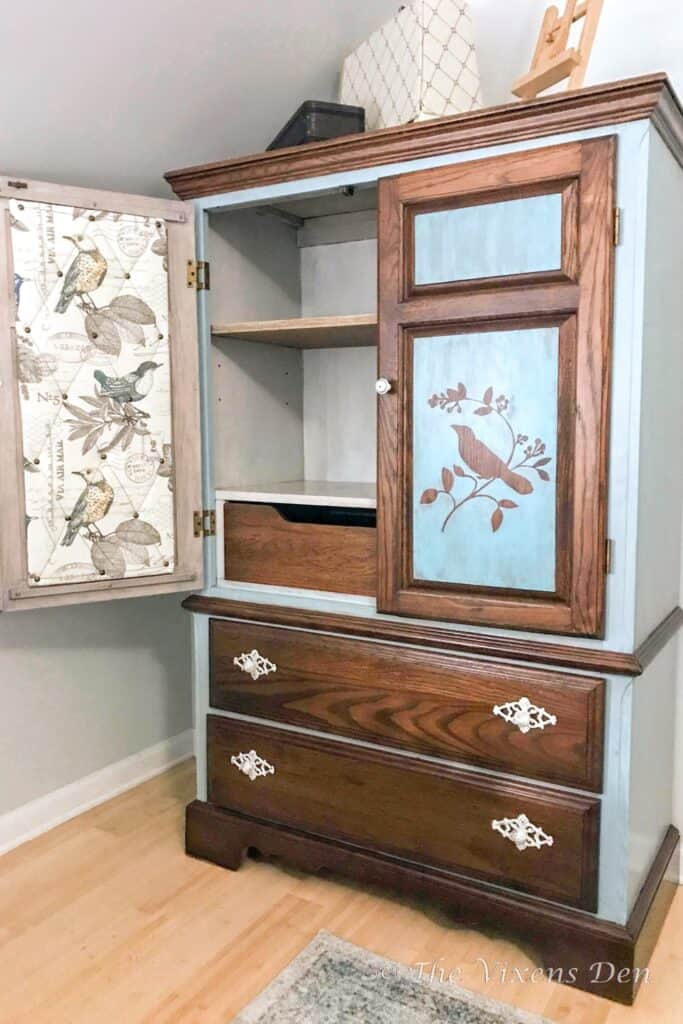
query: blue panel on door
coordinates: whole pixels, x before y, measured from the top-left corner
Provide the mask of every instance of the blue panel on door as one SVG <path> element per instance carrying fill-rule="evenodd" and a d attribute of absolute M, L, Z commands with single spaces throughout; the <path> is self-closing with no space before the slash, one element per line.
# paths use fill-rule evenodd
<path fill-rule="evenodd" d="M 562 195 L 556 193 L 494 203 L 470 206 L 416 215 L 414 224 L 415 246 L 414 285 L 422 285 L 559 270 L 561 265 L 562 215 Z"/>
<path fill-rule="evenodd" d="M 555 592 L 556 586 L 556 474 L 558 391 L 559 329 L 553 327 L 415 338 L 413 362 L 413 576 L 418 580 L 489 587 Z"/>

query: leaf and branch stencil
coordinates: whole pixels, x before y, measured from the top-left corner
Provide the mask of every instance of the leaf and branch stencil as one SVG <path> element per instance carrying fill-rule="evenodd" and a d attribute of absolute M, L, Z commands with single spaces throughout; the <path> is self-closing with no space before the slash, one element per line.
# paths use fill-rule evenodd
<path fill-rule="evenodd" d="M 17 371 L 23 445 L 29 582 L 33 587 L 84 580 L 171 573 L 175 566 L 175 523 L 173 501 L 173 448 L 171 394 L 171 341 L 169 331 L 168 249 L 165 222 L 148 217 L 13 199 L 10 203 L 10 232 L 13 257 Z"/>
<path fill-rule="evenodd" d="M 418 579 L 482 586 L 550 591 L 555 590 L 556 462 L 558 399 L 559 330 L 555 326 L 414 338 L 413 345 L 413 576 Z"/>
<path fill-rule="evenodd" d="M 494 398 L 494 387 L 488 386 L 481 400 L 470 397 L 464 384 L 460 381 L 455 388 L 447 388 L 444 392 L 432 394 L 428 401 L 430 408 L 461 414 L 466 403 L 474 406 L 474 415 L 481 417 L 493 415 L 500 417 L 510 433 L 510 451 L 505 461 L 480 440 L 471 426 L 453 423 L 450 428 L 456 433 L 458 452 L 462 464 L 441 467 L 441 487 L 424 489 L 420 499 L 422 504 L 433 504 L 443 494 L 452 504 L 444 519 L 441 528 L 443 533 L 454 514 L 468 502 L 480 500 L 492 503 L 494 507 L 490 516 L 491 531 L 496 532 L 504 522 L 505 511 L 519 508 L 518 502 L 506 497 L 500 498 L 486 492 L 495 481 L 500 481 L 521 497 L 533 492 L 534 486 L 528 476 L 518 471 L 523 470 L 535 472 L 539 480 L 547 482 L 551 479 L 546 468 L 553 460 L 545 456 L 546 444 L 538 437 L 530 444 L 528 434 L 516 433 L 506 413 L 511 403 L 504 393 Z M 471 489 L 459 498 L 454 494 L 456 479 L 470 481 Z"/>

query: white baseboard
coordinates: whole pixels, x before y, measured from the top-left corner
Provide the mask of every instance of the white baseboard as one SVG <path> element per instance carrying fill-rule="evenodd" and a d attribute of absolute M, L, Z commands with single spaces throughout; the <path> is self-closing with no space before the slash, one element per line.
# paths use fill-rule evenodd
<path fill-rule="evenodd" d="M 194 731 L 190 729 L 112 764 L 70 784 L 27 803 L 0 816 L 0 855 L 48 831 L 54 827 L 144 782 L 192 756 Z"/>

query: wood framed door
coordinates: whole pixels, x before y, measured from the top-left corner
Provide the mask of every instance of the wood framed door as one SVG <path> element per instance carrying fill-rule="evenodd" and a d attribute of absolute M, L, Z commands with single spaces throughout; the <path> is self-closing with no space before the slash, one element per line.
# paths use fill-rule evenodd
<path fill-rule="evenodd" d="M 380 183 L 379 236 L 380 295 L 379 372 L 391 388 L 379 397 L 378 513 L 379 609 L 385 612 L 517 629 L 599 636 L 603 630 L 614 207 L 614 137 L 527 151 L 399 176 Z"/>
<path fill-rule="evenodd" d="M 186 590 L 202 585 L 202 541 L 194 536 L 193 511 L 201 508 L 197 333 L 194 289 L 188 287 L 187 263 L 194 259 L 193 210 L 187 203 L 0 178 L 0 423 L 4 442 L 0 447 L 0 504 L 2 523 L 1 608 L 20 609 Z"/>

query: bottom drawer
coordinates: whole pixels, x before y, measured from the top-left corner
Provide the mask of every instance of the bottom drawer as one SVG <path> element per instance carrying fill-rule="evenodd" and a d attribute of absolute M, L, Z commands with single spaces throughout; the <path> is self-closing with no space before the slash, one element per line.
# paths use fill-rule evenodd
<path fill-rule="evenodd" d="M 218 716 L 208 716 L 209 800 L 220 806 L 324 836 L 352 841 L 372 850 L 463 873 L 588 910 L 596 911 L 598 850 L 599 801 L 493 777 L 332 740 L 325 740 Z"/>

